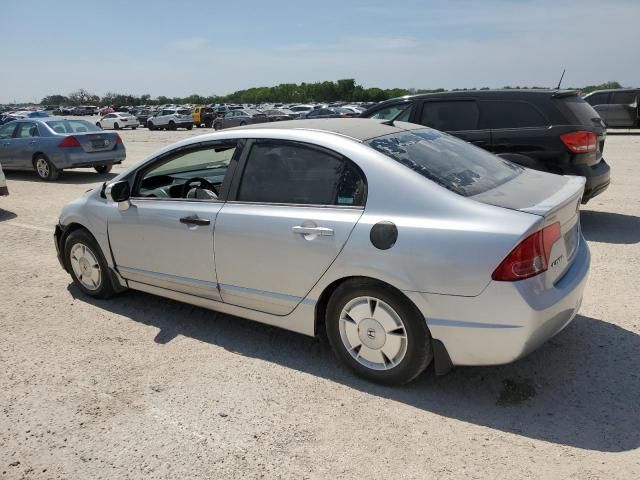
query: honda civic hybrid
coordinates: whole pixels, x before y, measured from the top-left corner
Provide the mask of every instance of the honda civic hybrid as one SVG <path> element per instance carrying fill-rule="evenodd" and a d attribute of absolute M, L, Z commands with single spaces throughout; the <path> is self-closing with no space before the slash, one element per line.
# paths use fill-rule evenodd
<path fill-rule="evenodd" d="M 446 373 L 451 367 L 505 364 L 524 356 L 569 325 L 580 307 L 591 258 L 580 229 L 579 209 L 586 179 L 526 169 L 442 132 L 409 123 L 368 119 L 319 119 L 257 124 L 190 138 L 163 149 L 101 186 L 73 201 L 63 208 L 54 236 L 59 259 L 78 289 L 90 296 L 118 300 L 117 293 L 129 288 L 313 336 L 325 332 L 337 357 L 358 374 L 383 384 L 408 383 L 433 362 L 436 374 Z"/>

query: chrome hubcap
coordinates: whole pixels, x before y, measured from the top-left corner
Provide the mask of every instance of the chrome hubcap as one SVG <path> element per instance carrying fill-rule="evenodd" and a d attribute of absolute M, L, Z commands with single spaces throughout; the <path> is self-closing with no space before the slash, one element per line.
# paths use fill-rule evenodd
<path fill-rule="evenodd" d="M 46 160 L 42 158 L 39 158 L 36 163 L 36 167 L 38 174 L 42 177 L 48 177 L 50 172 L 49 171 L 49 166 Z"/>
<path fill-rule="evenodd" d="M 81 243 L 77 243 L 71 248 L 70 255 L 70 263 L 74 273 L 79 282 L 87 289 L 93 291 L 97 290 L 101 284 L 101 270 L 96 257 L 92 251 L 88 247 Z"/>
<path fill-rule="evenodd" d="M 339 326 L 341 339 L 345 347 L 356 361 L 365 367 L 375 370 L 388 370 L 399 364 L 405 357 L 407 350 L 407 334 L 403 321 L 391 306 L 381 300 L 374 297 L 357 297 L 347 303 L 340 314 Z"/>

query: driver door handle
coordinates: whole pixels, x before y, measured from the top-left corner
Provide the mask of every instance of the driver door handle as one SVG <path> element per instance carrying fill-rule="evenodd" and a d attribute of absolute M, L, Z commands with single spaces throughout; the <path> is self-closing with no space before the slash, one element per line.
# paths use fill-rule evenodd
<path fill-rule="evenodd" d="M 332 236 L 334 235 L 334 230 L 329 228 L 323 227 L 311 227 L 297 226 L 293 226 L 292 229 L 293 232 L 298 234 L 307 235 Z"/>
<path fill-rule="evenodd" d="M 180 223 L 186 224 L 193 225 L 205 226 L 210 224 L 210 220 L 208 219 L 200 218 L 196 215 L 191 216 L 183 217 L 179 219 Z"/>

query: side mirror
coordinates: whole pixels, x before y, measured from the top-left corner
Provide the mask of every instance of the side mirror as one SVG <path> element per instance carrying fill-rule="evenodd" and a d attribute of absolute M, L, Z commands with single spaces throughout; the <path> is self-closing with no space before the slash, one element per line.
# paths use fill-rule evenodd
<path fill-rule="evenodd" d="M 108 199 L 118 203 L 118 209 L 122 210 L 126 210 L 130 205 L 129 199 L 131 194 L 129 182 L 125 180 L 123 181 L 119 181 L 108 185 L 105 190 L 105 193 Z"/>

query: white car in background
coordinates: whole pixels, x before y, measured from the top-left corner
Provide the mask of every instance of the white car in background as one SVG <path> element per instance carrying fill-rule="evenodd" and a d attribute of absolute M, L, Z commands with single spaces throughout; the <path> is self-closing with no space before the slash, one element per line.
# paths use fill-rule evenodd
<path fill-rule="evenodd" d="M 6 181 L 1 165 L 0 166 L 0 196 L 5 196 L 9 195 L 8 186 L 7 188 Z"/>
<path fill-rule="evenodd" d="M 118 112 L 114 112 L 106 115 L 99 120 L 96 125 L 104 129 L 113 129 L 117 130 L 129 127 L 134 130 L 138 127 L 139 123 L 138 119 L 135 116 L 128 113 Z"/>
<path fill-rule="evenodd" d="M 162 129 L 171 130 L 175 130 L 178 128 L 185 128 L 188 130 L 192 130 L 194 124 L 191 110 L 187 108 L 163 108 L 147 120 L 147 127 L 151 130 Z"/>

